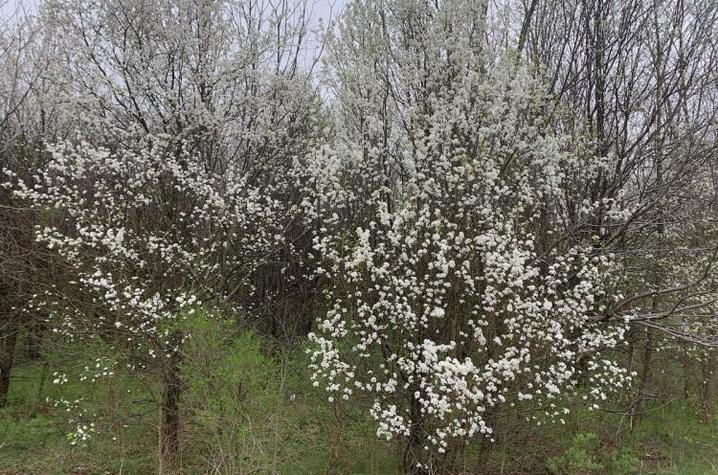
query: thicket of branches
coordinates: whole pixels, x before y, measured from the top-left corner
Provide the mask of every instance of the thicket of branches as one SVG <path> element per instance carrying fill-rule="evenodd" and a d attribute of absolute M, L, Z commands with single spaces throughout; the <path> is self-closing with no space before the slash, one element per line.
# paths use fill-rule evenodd
<path fill-rule="evenodd" d="M 529 413 L 526 423 L 558 422 L 579 403 L 596 409 L 607 400 L 620 401 L 630 424 L 638 424 L 646 401 L 656 397 L 656 352 L 673 355 L 701 373 L 702 418 L 711 418 L 717 360 L 718 152 L 716 148 L 718 3 L 695 0 L 532 0 L 480 1 L 354 0 L 325 24 L 316 21 L 315 4 L 285 0 L 43 0 L 33 12 L 7 18 L 0 33 L 0 155 L 3 176 L 0 205 L 0 405 L 6 401 L 19 335 L 26 335 L 32 356 L 50 334 L 67 342 L 102 340 L 120 355 L 111 363 L 162 382 L 160 457 L 170 461 L 180 442 L 181 363 L 188 334 L 178 322 L 191 313 L 227 317 L 287 345 L 310 341 L 312 380 L 334 405 L 363 400 L 380 436 L 403 443 L 405 472 L 415 474 L 452 470 L 467 444 L 481 444 L 501 434 L 500 416 Z"/>

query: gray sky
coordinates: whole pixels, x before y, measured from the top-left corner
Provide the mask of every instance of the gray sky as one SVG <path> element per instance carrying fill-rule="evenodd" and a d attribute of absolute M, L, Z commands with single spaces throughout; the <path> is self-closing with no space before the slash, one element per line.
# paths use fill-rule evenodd
<path fill-rule="evenodd" d="M 343 6 L 347 4 L 349 0 L 316 0 L 315 14 L 318 18 L 322 18 L 326 21 L 331 13 L 335 16 L 339 13 Z"/>
<path fill-rule="evenodd" d="M 0 0 L 0 18 L 7 19 L 24 10 L 29 13 L 33 12 L 36 6 L 41 0 Z M 336 15 L 340 10 L 349 0 L 308 0 L 315 5 L 314 10 L 314 16 L 317 18 L 323 18 L 325 22 L 329 19 L 330 14 Z"/>

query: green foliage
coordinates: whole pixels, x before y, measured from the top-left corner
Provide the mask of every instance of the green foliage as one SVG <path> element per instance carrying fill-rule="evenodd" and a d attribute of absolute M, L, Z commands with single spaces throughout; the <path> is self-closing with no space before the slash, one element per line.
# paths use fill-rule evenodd
<path fill-rule="evenodd" d="M 612 468 L 611 473 L 618 475 L 626 474 L 627 475 L 635 473 L 639 470 L 641 462 L 639 458 L 635 454 L 630 451 L 622 451 L 615 455 L 615 457 L 610 461 L 608 466 Z"/>
<path fill-rule="evenodd" d="M 3 443 L 3 447 L 18 450 L 31 449 L 37 444 L 43 445 L 48 433 L 49 422 L 46 417 L 39 415 L 38 416 L 26 419 L 20 419 L 8 418 L 0 421 L 0 439 Z"/>
<path fill-rule="evenodd" d="M 598 444 L 598 439 L 595 433 L 579 433 L 574 436 L 568 449 L 562 455 L 550 458 L 547 463 L 550 472 L 557 475 L 575 475 L 595 473 L 605 467 L 598 462 L 592 454 L 595 450 Z"/>
<path fill-rule="evenodd" d="M 357 407 L 338 407 L 328 404 L 323 394 L 311 386 L 307 368 L 308 362 L 303 345 L 287 352 L 275 347 L 265 339 L 227 320 L 187 316 L 180 329 L 189 336 L 182 354 L 182 375 L 187 388 L 181 399 L 186 417 L 192 424 L 185 424 L 184 443 L 184 459 L 189 473 L 197 473 L 211 466 L 215 473 L 269 473 L 306 474 L 325 473 L 328 465 L 336 473 L 395 473 L 398 465 L 393 446 L 387 446 L 375 437 L 373 421 L 367 420 L 365 411 Z M 341 461 L 333 458 L 332 453 L 341 448 Z"/>
<path fill-rule="evenodd" d="M 647 408 L 647 417 L 630 433 L 625 436 L 624 443 L 642 456 L 642 473 L 654 473 L 664 475 L 701 475 L 718 473 L 718 421 L 714 420 L 708 423 L 702 423 L 699 418 L 697 408 L 690 404 L 673 403 L 668 405 L 659 405 Z"/>
<path fill-rule="evenodd" d="M 398 473 L 402 454 L 396 444 L 377 439 L 375 422 L 366 416 L 368 402 L 359 398 L 328 403 L 325 391 L 313 387 L 309 377 L 307 343 L 285 349 L 231 321 L 189 314 L 172 328 L 190 336 L 183 348 L 181 368 L 185 386 L 181 399 L 181 450 L 176 462 L 176 475 L 212 473 L 273 473 L 293 475 L 328 473 L 380 475 Z M 0 409 L 0 474 L 52 474 L 157 473 L 157 374 L 138 377 L 128 372 L 92 383 L 78 379 L 88 361 L 112 356 L 112 349 L 98 342 L 45 347 L 46 362 L 20 362 L 13 375 L 8 407 Z M 482 454 L 478 443 L 468 448 L 464 474 L 487 473 L 495 474 L 536 473 L 610 475 L 704 475 L 718 472 L 718 423 L 701 424 L 695 406 L 676 404 L 648 406 L 645 418 L 630 432 L 619 415 L 573 410 L 564 426 L 534 426 L 521 419 L 505 422 L 504 432 L 511 436 Z M 51 402 L 61 398 L 83 400 L 83 408 L 94 415 L 98 430 L 87 443 L 70 446 L 65 436 L 71 428 L 64 408 Z M 52 384 L 54 370 L 69 375 L 65 385 Z"/>
<path fill-rule="evenodd" d="M 80 345 L 66 345 L 59 352 L 47 351 L 46 362 L 28 362 L 14 368 L 8 407 L 0 409 L 0 472 L 46 475 L 76 473 L 117 473 L 121 466 L 125 473 L 146 473 L 148 467 L 154 467 L 153 434 L 152 424 L 156 423 L 156 412 L 149 413 L 147 401 L 149 396 L 139 381 L 128 377 L 116 377 L 111 380 L 101 379 L 94 383 L 79 380 L 78 376 L 86 363 L 103 354 L 105 349 L 85 344 Z M 90 414 L 98 429 L 90 440 L 75 446 L 71 445 L 73 425 L 67 421 L 77 414 L 63 405 L 54 403 L 62 399 L 71 401 L 82 400 L 78 407 Z M 52 384 L 54 370 L 68 374 L 68 382 L 62 385 Z"/>
<path fill-rule="evenodd" d="M 183 399 L 183 404 L 193 421 L 186 443 L 190 450 L 201 450 L 219 473 L 243 473 L 247 471 L 266 472 L 274 462 L 273 451 L 286 414 L 283 406 L 282 381 L 275 377 L 280 373 L 277 363 L 262 353 L 260 337 L 248 332 L 238 332 L 229 321 L 198 318 L 186 320 L 186 331 L 190 337 L 182 354 L 182 376 L 187 386 Z"/>

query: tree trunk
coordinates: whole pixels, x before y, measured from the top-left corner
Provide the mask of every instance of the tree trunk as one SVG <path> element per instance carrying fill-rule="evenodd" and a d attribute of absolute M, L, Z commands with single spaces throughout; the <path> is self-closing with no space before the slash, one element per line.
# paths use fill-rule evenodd
<path fill-rule="evenodd" d="M 420 407 L 420 403 L 412 394 L 411 401 L 411 406 L 410 410 L 412 423 L 404 454 L 403 466 L 405 475 L 426 475 L 429 473 L 422 456 L 424 441 L 422 418 Z"/>
<path fill-rule="evenodd" d="M 4 344 L 2 347 L 2 354 L 0 354 L 0 407 L 6 406 L 10 383 L 10 377 L 13 365 L 17 340 L 17 326 L 11 323 L 9 326 L 9 330 L 4 339 Z"/>
<path fill-rule="evenodd" d="M 43 324 L 39 322 L 31 325 L 27 328 L 27 345 L 26 350 L 28 359 L 33 360 L 38 360 L 41 355 L 40 349 L 41 345 L 43 329 Z"/>
<path fill-rule="evenodd" d="M 704 367 L 703 378 L 703 391 L 701 407 L 701 420 L 704 422 L 709 422 L 712 417 L 713 407 L 715 402 L 716 392 L 716 379 L 717 355 L 715 349 L 709 350 L 707 360 Z"/>
<path fill-rule="evenodd" d="M 179 367 L 179 357 L 175 355 L 170 358 L 170 365 L 165 369 L 164 378 L 164 386 L 160 420 L 159 441 L 159 447 L 160 467 L 166 470 L 171 459 L 178 451 L 179 447 L 180 420 L 179 403 L 182 390 L 182 384 Z"/>
<path fill-rule="evenodd" d="M 689 355 L 684 350 L 682 366 L 683 374 L 683 398 L 686 403 L 690 400 L 690 364 Z"/>
<path fill-rule="evenodd" d="M 635 426 L 642 416 L 645 400 L 648 399 L 648 387 L 650 386 L 652 377 L 653 357 L 654 350 L 653 347 L 653 339 L 652 332 L 647 329 L 646 334 L 645 348 L 644 350 L 640 375 L 640 379 L 638 391 L 631 412 L 631 427 Z"/>
<path fill-rule="evenodd" d="M 655 96 L 655 124 L 656 128 L 653 139 L 653 157 L 655 169 L 656 211 L 656 244 L 659 249 L 664 249 L 666 245 L 665 238 L 665 217 L 661 194 L 664 185 L 663 168 L 663 143 L 662 118 L 664 69 L 662 49 L 660 38 L 657 0 L 654 0 L 654 25 L 656 37 L 655 62 L 656 85 Z M 633 407 L 631 422 L 632 427 L 640 420 L 648 394 L 647 390 L 651 383 L 652 377 L 652 367 L 654 354 L 653 341 L 653 332 L 647 327 L 646 332 L 646 342 L 641 371 L 638 395 Z M 663 284 L 663 271 L 659 258 L 653 261 L 653 285 L 655 289 L 660 289 Z M 661 303 L 658 293 L 653 295 L 651 309 L 655 314 L 660 309 Z"/>

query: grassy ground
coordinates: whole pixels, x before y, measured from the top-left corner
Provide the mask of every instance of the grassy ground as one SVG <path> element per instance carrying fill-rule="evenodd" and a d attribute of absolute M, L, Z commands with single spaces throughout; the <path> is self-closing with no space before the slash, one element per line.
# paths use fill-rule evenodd
<path fill-rule="evenodd" d="M 373 424 L 357 409 L 330 406 L 308 383 L 301 358 L 269 359 L 260 350 L 261 342 L 252 336 L 241 336 L 231 351 L 212 354 L 211 366 L 221 370 L 204 372 L 200 366 L 184 368 L 192 381 L 183 397 L 183 446 L 175 468 L 178 474 L 211 473 L 213 467 L 224 473 L 279 473 L 292 475 L 328 473 L 365 474 L 397 474 L 400 454 L 397 445 L 376 440 Z M 134 378 L 118 376 L 93 384 L 81 383 L 73 376 L 65 386 L 52 385 L 52 367 L 62 364 L 71 369 L 81 366 L 72 364 L 71 359 L 54 358 L 51 365 L 40 362 L 24 362 L 15 369 L 8 406 L 0 410 L 0 475 L 39 474 L 150 474 L 156 472 L 156 424 L 158 415 L 151 386 Z M 700 424 L 695 407 L 685 403 L 676 402 L 649 408 L 648 414 L 634 430 L 628 430 L 615 413 L 576 413 L 565 425 L 538 428 L 518 426 L 510 430 L 511 436 L 487 448 L 480 474 L 660 474 L 693 475 L 718 474 L 718 423 Z M 73 425 L 67 422 L 70 418 L 84 425 L 96 420 L 98 432 L 86 441 L 71 445 Z M 54 400 L 70 400 L 70 411 L 64 404 L 54 405 Z M 469 462 L 466 473 L 476 473 L 476 465 Z M 241 380 L 243 389 L 240 395 L 234 389 Z"/>
<path fill-rule="evenodd" d="M 209 421 L 206 414 L 186 411 L 183 415 L 183 445 L 176 468 L 177 473 L 204 473 L 213 466 L 234 467 L 230 473 L 269 473 L 270 468 L 284 474 L 305 474 L 324 473 L 328 464 L 341 466 L 346 473 L 396 473 L 396 447 L 379 442 L 374 435 L 374 427 L 356 414 L 344 414 L 338 423 L 328 407 L 318 406 L 316 399 L 296 394 L 291 400 L 287 397 L 285 407 L 279 407 L 272 401 L 258 413 L 236 417 L 247 425 L 226 440 L 221 432 L 212 430 L 217 421 Z M 8 407 L 0 410 L 0 475 L 39 474 L 147 474 L 156 471 L 157 412 L 145 399 L 146 394 L 135 392 L 118 406 L 114 415 L 106 414 L 108 408 L 97 405 L 97 394 L 85 404 L 98 426 L 116 425 L 112 430 L 99 430 L 87 442 L 71 445 L 69 435 L 73 427 L 68 421 L 69 414 L 63 406 L 56 407 L 37 396 L 37 381 L 42 370 L 40 365 L 31 364 L 16 369 Z M 60 397 L 59 391 L 51 385 L 46 397 Z M 342 432 L 334 450 L 332 446 L 334 432 Z M 234 456 L 223 457 L 222 450 L 235 451 Z M 129 385 L 123 384 L 121 392 L 127 391 Z M 62 388 L 65 398 L 68 386 Z M 128 423 L 118 425 L 118 420 Z"/>

